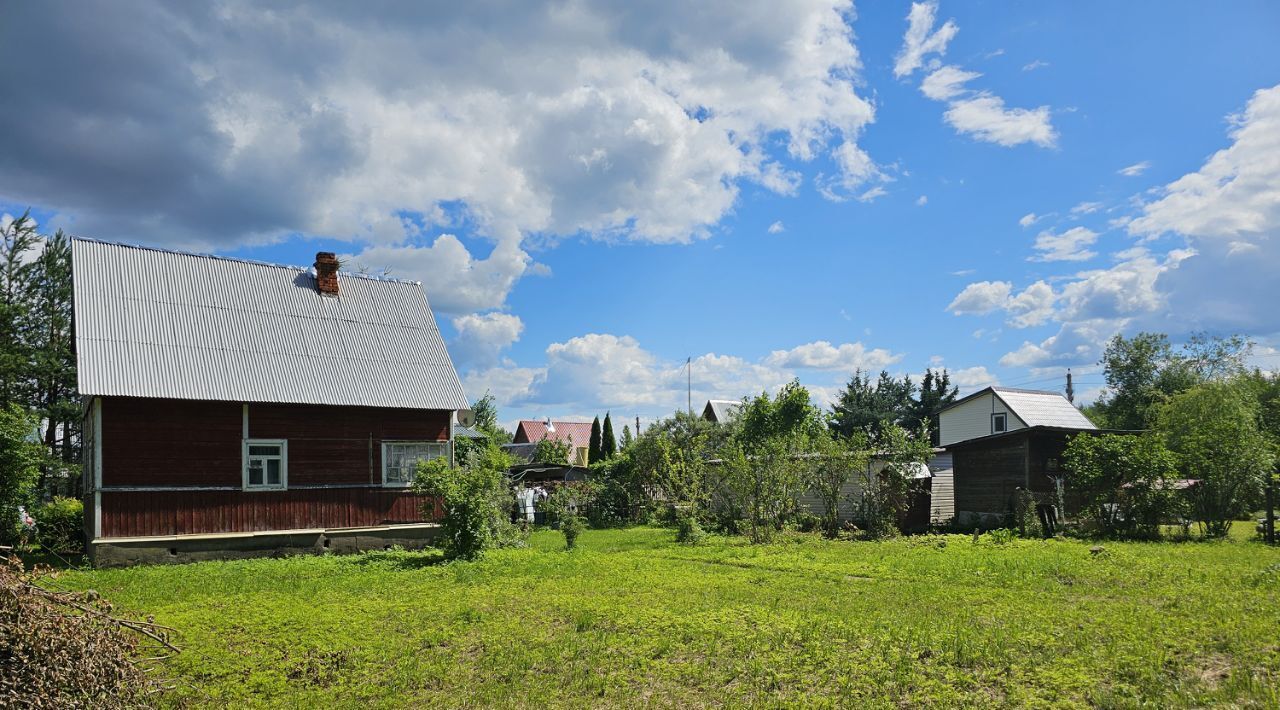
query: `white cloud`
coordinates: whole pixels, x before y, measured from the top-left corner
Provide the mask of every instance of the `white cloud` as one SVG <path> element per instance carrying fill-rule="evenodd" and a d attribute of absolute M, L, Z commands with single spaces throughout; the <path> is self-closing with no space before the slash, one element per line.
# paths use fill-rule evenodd
<path fill-rule="evenodd" d="M 983 315 L 1004 307 L 1008 301 L 1012 290 L 1012 284 L 1004 281 L 983 281 L 969 284 L 953 300 L 947 307 L 947 310 L 957 315 Z"/>
<path fill-rule="evenodd" d="M 1143 206 L 1142 215 L 1130 222 L 1129 233 L 1140 236 L 1154 236 L 1164 232 L 1174 232 L 1203 239 L 1255 240 L 1280 228 L 1280 86 L 1257 91 L 1250 100 L 1243 113 L 1233 118 L 1232 145 L 1213 154 L 1198 171 L 1187 174 L 1162 188 L 1159 199 Z"/>
<path fill-rule="evenodd" d="M 1039 325 L 1048 321 L 1054 315 L 1054 305 L 1057 297 L 1050 285 L 1041 280 L 1032 284 L 1015 296 L 1009 299 L 1004 307 L 1009 315 L 1007 322 L 1014 327 L 1021 328 Z"/>
<path fill-rule="evenodd" d="M 924 206 L 928 203 L 928 199 L 927 195 L 920 195 L 915 202 L 917 206 Z"/>
<path fill-rule="evenodd" d="M 1051 124 L 1048 106 L 1042 106 L 1035 109 L 1005 108 L 1003 98 L 987 93 L 980 93 L 972 97 L 953 101 L 943 117 L 960 133 L 971 135 L 977 139 L 1009 147 L 1029 142 L 1045 147 L 1054 147 L 1057 135 Z"/>
<path fill-rule="evenodd" d="M 1008 324 L 1018 329 L 1042 324 L 1052 318 L 1057 295 L 1045 281 L 1037 281 L 1015 295 L 1011 283 L 1003 281 L 984 281 L 969 284 L 950 303 L 946 309 L 956 315 L 985 315 L 1001 309 L 1006 312 Z M 979 333 L 975 333 L 975 337 L 981 337 Z"/>
<path fill-rule="evenodd" d="M 1075 227 L 1057 235 L 1050 230 L 1042 231 L 1035 240 L 1035 247 L 1040 253 L 1027 259 L 1031 261 L 1050 262 L 1055 261 L 1084 261 L 1097 256 L 1097 252 L 1088 249 L 1097 241 L 1098 233 L 1083 227 Z"/>
<path fill-rule="evenodd" d="M 1033 71 L 1040 68 L 1050 66 L 1049 62 L 1037 59 L 1022 66 L 1022 72 Z"/>
<path fill-rule="evenodd" d="M 388 269 L 391 276 L 422 281 L 433 309 L 446 314 L 460 314 L 501 307 L 514 284 L 524 274 L 530 263 L 530 257 L 511 240 L 500 241 L 485 259 L 476 259 L 457 237 L 444 233 L 429 246 L 372 246 L 355 255 L 344 255 L 344 261 L 370 267 L 375 270 Z"/>
<path fill-rule="evenodd" d="M 901 48 L 896 58 L 894 69 L 895 76 L 899 78 L 909 75 L 921 66 L 926 55 L 934 53 L 944 54 L 948 44 L 958 31 L 958 27 L 950 19 L 936 31 L 932 31 L 939 4 L 934 0 L 927 2 L 913 3 L 907 18 L 909 25 Z"/>
<path fill-rule="evenodd" d="M 787 350 L 775 350 L 765 360 L 766 364 L 777 368 L 833 370 L 852 372 L 857 369 L 872 370 L 880 369 L 900 361 L 903 356 L 880 348 L 868 349 L 861 343 L 844 343 L 837 346 L 827 341 L 815 341 Z"/>
<path fill-rule="evenodd" d="M 833 179 L 853 194 L 879 171 L 855 141 L 874 117 L 873 105 L 855 91 L 861 61 L 851 33 L 849 0 L 675 4 L 656 9 L 604 2 L 522 3 L 500 10 L 472 3 L 421 4 L 367 13 L 347 4 L 169 4 L 143 1 L 120 7 L 87 6 L 72 14 L 33 4 L 23 11 L 27 26 L 44 28 L 0 44 L 0 66 L 20 66 L 43 50 L 36 35 L 59 36 L 62 60 L 29 66 L 23 111 L 0 112 L 0 179 L 7 200 L 72 215 L 81 234 L 215 250 L 306 235 L 370 245 L 361 257 L 418 259 L 425 248 L 437 263 L 430 272 L 386 258 L 397 271 L 424 279 L 434 299 L 459 313 L 501 306 L 502 296 L 529 268 L 523 240 L 581 235 L 610 240 L 680 243 L 707 237 L 733 209 L 744 184 L 793 195 L 804 179 L 794 166 L 830 155 L 840 167 Z M 449 243 L 420 247 L 422 238 L 456 219 L 498 244 L 488 260 L 469 260 Z M 438 283 L 467 284 L 462 297 L 450 296 Z M 485 280 L 446 268 L 486 269 L 493 271 Z M 483 280 L 483 295 L 469 286 Z"/>
<path fill-rule="evenodd" d="M 964 389 L 975 389 L 1000 383 L 998 378 L 987 370 L 986 366 L 976 366 L 948 372 L 952 383 Z"/>
<path fill-rule="evenodd" d="M 939 66 L 934 62 L 935 69 L 922 80 L 920 91 L 933 100 L 949 102 L 943 118 L 958 132 L 985 141 L 1008 147 L 1030 142 L 1045 147 L 1054 147 L 1058 135 L 1051 125 L 1049 107 L 1043 106 L 1034 109 L 1006 108 L 1003 99 L 988 91 L 968 90 L 964 85 L 982 75 L 951 65 Z M 938 7 L 936 2 L 914 3 L 908 17 L 909 25 L 895 67 L 895 75 L 901 77 L 911 74 L 922 65 L 924 56 L 933 53 L 944 55 L 947 45 L 959 30 L 951 19 L 935 32 L 932 31 Z"/>
<path fill-rule="evenodd" d="M 1094 201 L 1083 201 L 1072 207 L 1070 211 L 1072 215 L 1092 214 L 1097 212 L 1103 207 L 1103 203 Z"/>
<path fill-rule="evenodd" d="M 971 80 L 981 77 L 981 73 L 966 71 L 953 65 L 945 65 L 927 75 L 921 84 L 920 89 L 925 96 L 936 101 L 945 101 L 955 98 L 966 91 L 964 84 Z"/>
<path fill-rule="evenodd" d="M 492 312 L 484 314 L 471 314 L 452 319 L 452 323 L 457 333 L 450 345 L 450 353 L 457 365 L 477 369 L 487 369 L 498 365 L 500 351 L 508 348 L 518 340 L 525 326 L 518 316 L 504 313 Z"/>
<path fill-rule="evenodd" d="M 1019 225 L 1024 228 L 1031 226 L 1033 224 L 1041 218 L 1034 213 L 1028 213 L 1019 219 Z"/>
<path fill-rule="evenodd" d="M 1127 166 L 1117 171 L 1118 174 L 1128 177 L 1135 177 L 1144 173 L 1151 165 L 1150 161 L 1142 161 L 1137 163 Z"/>
<path fill-rule="evenodd" d="M 784 224 L 780 221 L 774 221 L 767 229 L 768 234 L 778 234 L 784 232 L 785 228 Z"/>

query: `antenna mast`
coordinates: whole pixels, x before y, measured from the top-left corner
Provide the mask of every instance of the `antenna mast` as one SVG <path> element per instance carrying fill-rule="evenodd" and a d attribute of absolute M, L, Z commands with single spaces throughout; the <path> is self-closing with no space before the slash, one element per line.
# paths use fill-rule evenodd
<path fill-rule="evenodd" d="M 691 391 L 691 357 L 687 357 L 686 365 L 687 371 L 687 406 L 689 415 L 692 416 Z"/>
<path fill-rule="evenodd" d="M 1074 403 L 1074 391 L 1071 371 L 1068 367 L 1066 378 L 1066 396 L 1069 402 Z"/>

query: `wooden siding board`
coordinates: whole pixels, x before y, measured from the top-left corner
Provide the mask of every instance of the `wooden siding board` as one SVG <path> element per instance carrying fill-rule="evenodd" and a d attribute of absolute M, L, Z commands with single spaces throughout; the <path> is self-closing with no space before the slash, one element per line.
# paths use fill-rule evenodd
<path fill-rule="evenodd" d="M 430 497 L 402 490 L 357 488 L 267 492 L 215 491 L 174 491 L 139 493 L 104 492 L 103 538 L 303 529 L 364 527 L 388 524 L 438 521 L 437 508 L 433 500 L 428 516 L 422 515 L 421 507 Z"/>

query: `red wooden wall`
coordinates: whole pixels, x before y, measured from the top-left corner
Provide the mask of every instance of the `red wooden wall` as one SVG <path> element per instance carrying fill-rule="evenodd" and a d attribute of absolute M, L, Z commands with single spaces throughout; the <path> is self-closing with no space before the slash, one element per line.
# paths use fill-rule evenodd
<path fill-rule="evenodd" d="M 229 532 L 252 532 L 297 529 L 362 527 L 393 523 L 414 523 L 440 520 L 439 505 L 433 502 L 430 515 L 423 516 L 422 504 L 432 499 L 398 489 L 345 488 L 253 492 L 223 491 L 103 492 L 102 538 Z"/>
<path fill-rule="evenodd" d="M 272 404 L 249 404 L 249 438 L 288 440 L 287 491 L 242 491 L 243 407 L 237 403 L 112 397 L 102 402 L 102 537 L 137 536 L 365 526 L 424 521 L 419 509 L 422 498 L 402 489 L 381 487 L 381 443 L 385 440 L 443 441 L 448 439 L 450 411 Z M 198 487 L 227 490 L 194 490 Z"/>

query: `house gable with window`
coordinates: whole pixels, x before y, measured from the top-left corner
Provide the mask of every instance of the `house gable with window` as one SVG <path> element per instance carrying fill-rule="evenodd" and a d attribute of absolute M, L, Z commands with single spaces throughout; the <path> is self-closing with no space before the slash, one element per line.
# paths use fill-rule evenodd
<path fill-rule="evenodd" d="M 1003 387 L 988 387 L 954 402 L 939 413 L 939 429 L 940 445 L 944 447 L 956 443 L 985 436 L 991 436 L 1035 426 L 1048 426 L 1081 429 L 1096 429 L 1089 419 L 1059 392 L 1019 389 Z"/>
<path fill-rule="evenodd" d="M 450 455 L 453 414 L 468 405 L 420 283 L 340 274 L 333 254 L 319 253 L 315 267 L 304 269 L 76 239 L 73 246 L 78 382 L 84 400 L 86 531 L 95 563 L 113 564 L 326 549 L 342 551 L 395 544 L 422 545 L 434 532 L 435 503 L 409 489 L 418 461 Z"/>

